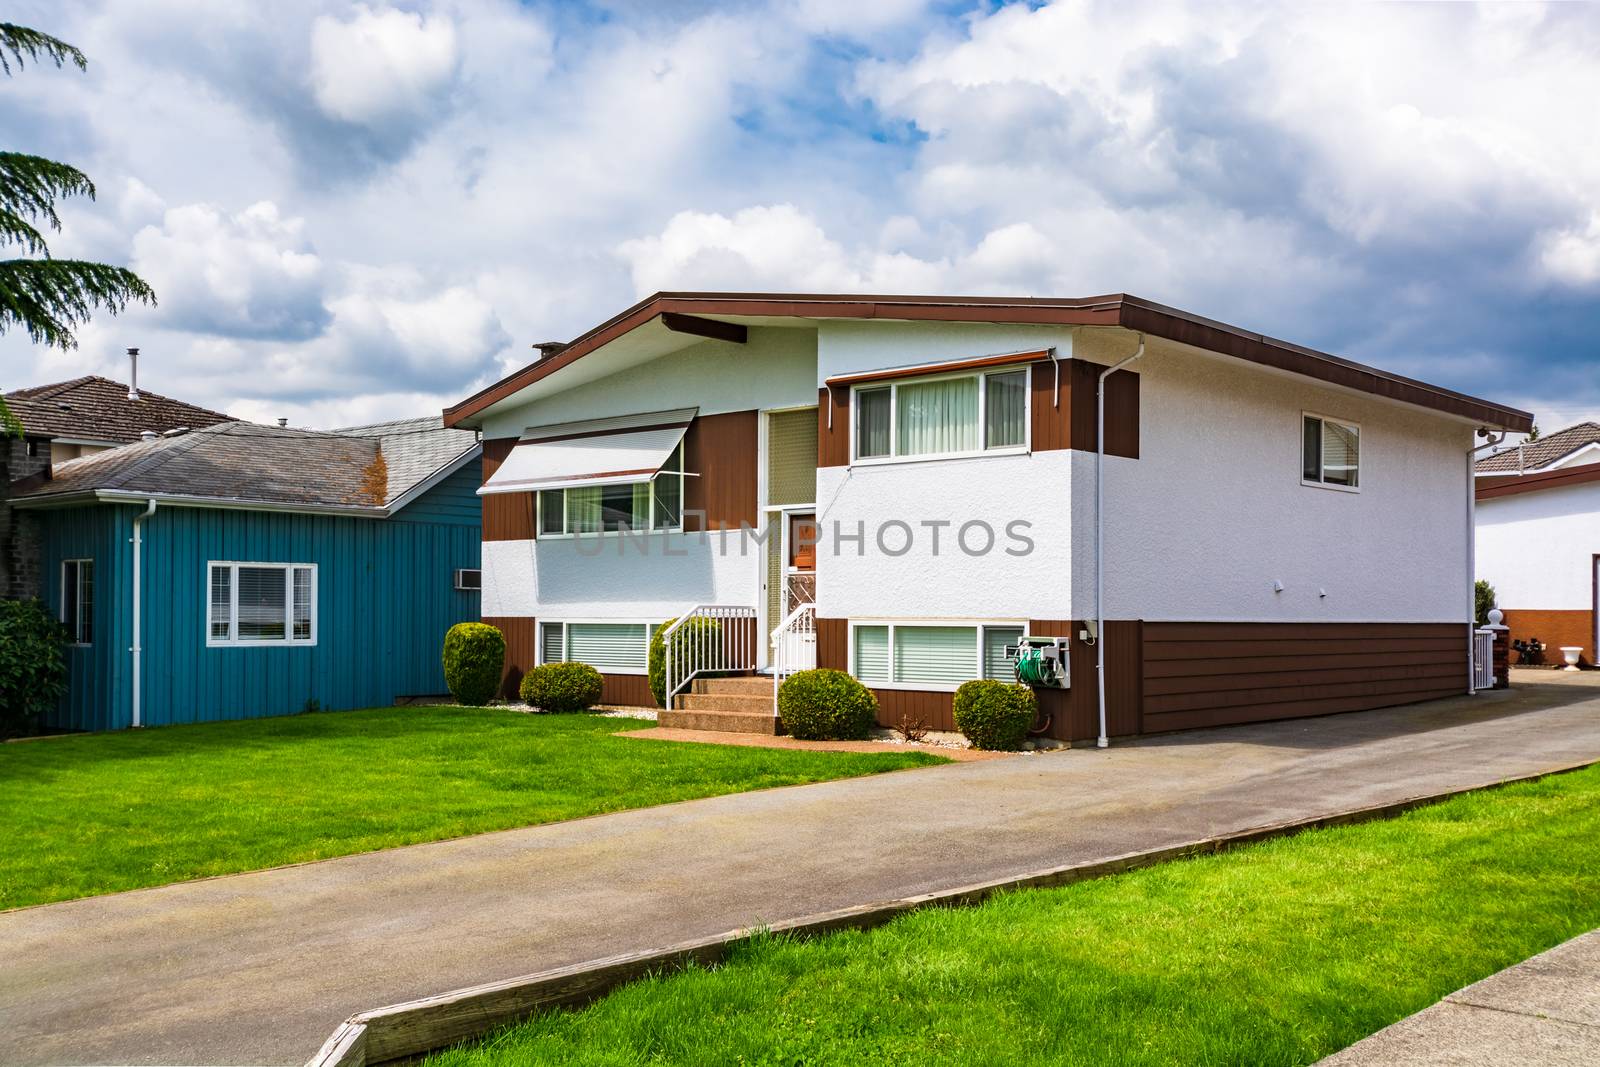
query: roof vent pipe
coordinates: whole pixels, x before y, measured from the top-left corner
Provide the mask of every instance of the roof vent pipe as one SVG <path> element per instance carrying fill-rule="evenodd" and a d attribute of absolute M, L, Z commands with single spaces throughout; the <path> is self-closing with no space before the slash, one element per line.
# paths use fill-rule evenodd
<path fill-rule="evenodd" d="M 537 362 L 541 362 L 554 356 L 569 347 L 569 343 L 563 342 L 548 341 L 536 343 L 531 346 L 539 351 L 539 356 Z"/>
<path fill-rule="evenodd" d="M 287 417 L 279 417 L 277 420 L 277 426 L 281 428 L 286 428 L 288 424 L 288 420 Z"/>
<path fill-rule="evenodd" d="M 146 441 L 152 441 L 157 439 L 160 435 L 156 432 L 152 430 L 145 430 L 140 433 L 141 440 Z"/>
<path fill-rule="evenodd" d="M 137 384 L 137 371 L 139 348 L 135 347 L 128 347 L 126 352 L 130 360 L 130 384 L 127 398 L 132 401 L 137 401 L 141 399 Z"/>

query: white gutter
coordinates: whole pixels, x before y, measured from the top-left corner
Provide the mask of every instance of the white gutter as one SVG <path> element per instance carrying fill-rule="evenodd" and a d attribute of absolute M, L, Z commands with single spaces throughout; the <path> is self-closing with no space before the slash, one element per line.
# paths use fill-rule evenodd
<path fill-rule="evenodd" d="M 1474 644 L 1477 627 L 1476 617 L 1475 528 L 1476 465 L 1478 453 L 1499 444 L 1505 437 L 1505 431 L 1492 431 L 1481 427 L 1478 432 L 1487 438 L 1484 444 L 1471 447 L 1466 451 L 1467 475 L 1467 505 L 1466 538 L 1468 606 L 1467 617 L 1467 667 L 1468 683 L 1466 692 L 1473 695 L 1476 691 L 1474 665 Z"/>
<path fill-rule="evenodd" d="M 1104 369 L 1098 376 L 1096 389 L 1097 419 L 1095 498 L 1095 575 L 1097 623 L 1095 633 L 1099 732 L 1097 747 L 1108 748 L 1107 723 L 1107 703 L 1104 658 L 1105 613 L 1103 591 L 1103 474 L 1105 451 L 1105 382 L 1110 375 L 1143 356 L 1145 349 L 1144 335 L 1140 332 L 1138 348 L 1134 354 L 1115 364 Z"/>
<path fill-rule="evenodd" d="M 142 588 L 141 558 L 142 536 L 142 524 L 157 510 L 157 500 L 151 497 L 144 512 L 134 517 L 132 532 L 132 685 L 131 728 L 142 727 L 141 683 L 142 646 L 141 642 L 142 626 L 141 592 Z"/>

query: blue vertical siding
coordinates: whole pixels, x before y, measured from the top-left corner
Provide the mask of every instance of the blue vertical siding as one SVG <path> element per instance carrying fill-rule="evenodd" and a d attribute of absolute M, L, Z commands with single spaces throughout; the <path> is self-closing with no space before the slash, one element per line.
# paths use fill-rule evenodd
<path fill-rule="evenodd" d="M 456 474 L 389 520 L 164 506 L 144 525 L 143 721 L 150 726 L 296 713 L 312 701 L 329 710 L 391 704 L 398 696 L 444 693 L 440 648 L 450 625 L 479 618 L 478 592 L 453 589 L 454 569 L 480 567 L 480 534 L 475 493 L 466 500 Z M 70 689 L 55 726 L 95 730 L 129 726 L 131 711 L 131 522 L 138 508 L 106 505 L 41 513 L 52 606 L 58 610 L 60 560 L 84 557 L 96 559 L 95 641 L 92 648 L 70 650 Z M 206 647 L 209 561 L 317 564 L 317 643 L 310 647 Z M 476 489 L 476 472 L 464 471 Z"/>

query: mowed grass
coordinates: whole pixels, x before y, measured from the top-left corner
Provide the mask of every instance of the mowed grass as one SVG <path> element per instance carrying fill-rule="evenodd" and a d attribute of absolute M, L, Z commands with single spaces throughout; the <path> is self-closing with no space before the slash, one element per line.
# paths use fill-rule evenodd
<path fill-rule="evenodd" d="M 945 762 L 919 753 L 831 753 L 632 740 L 614 733 L 650 727 L 646 721 L 586 715 L 528 715 L 498 709 L 433 707 L 373 709 L 69 737 L 0 745 L 0 812 L 5 813 L 0 861 L 0 908 L 9 908 L 741 791 L 840 778 Z"/>
<path fill-rule="evenodd" d="M 1600 924 L 1600 769 L 1453 799 L 1390 821 L 1308 833 L 1228 853 L 1055 889 L 1008 893 L 971 909 L 921 911 L 872 932 L 850 932 L 807 942 L 770 937 L 739 951 L 729 964 L 636 983 L 581 1011 L 550 1014 L 428 1060 L 430 1067 L 541 1064 L 1303 1064 L 1315 1061 L 1495 971 Z"/>

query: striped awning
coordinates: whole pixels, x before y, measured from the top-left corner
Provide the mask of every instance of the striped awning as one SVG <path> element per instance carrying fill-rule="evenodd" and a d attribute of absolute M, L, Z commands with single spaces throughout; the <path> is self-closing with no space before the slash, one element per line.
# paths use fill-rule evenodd
<path fill-rule="evenodd" d="M 660 471 L 680 444 L 697 409 L 689 408 L 529 428 L 478 492 L 482 495 L 513 492 L 528 492 L 576 486 L 633 484 L 651 481 Z"/>

